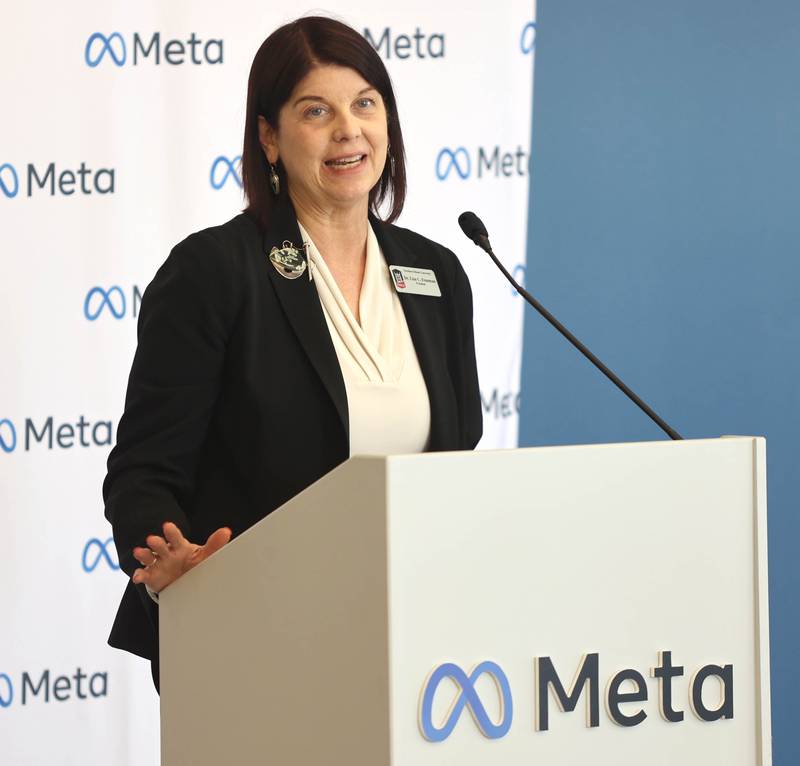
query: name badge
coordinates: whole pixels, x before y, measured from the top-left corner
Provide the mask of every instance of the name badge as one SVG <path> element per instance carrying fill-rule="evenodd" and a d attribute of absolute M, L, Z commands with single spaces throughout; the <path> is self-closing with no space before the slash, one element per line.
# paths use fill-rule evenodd
<path fill-rule="evenodd" d="M 397 292 L 431 296 L 436 297 L 441 297 L 441 293 L 435 273 L 429 269 L 415 268 L 404 266 L 397 266 L 389 264 L 389 268 L 393 283 Z"/>

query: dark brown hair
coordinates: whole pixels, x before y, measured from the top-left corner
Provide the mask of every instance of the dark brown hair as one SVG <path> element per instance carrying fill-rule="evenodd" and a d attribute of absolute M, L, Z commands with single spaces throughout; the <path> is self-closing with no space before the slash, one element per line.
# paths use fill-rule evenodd
<path fill-rule="evenodd" d="M 248 204 L 245 210 L 265 228 L 269 225 L 273 208 L 287 193 L 287 180 L 281 162 L 277 164 L 281 190 L 278 196 L 273 195 L 268 179 L 268 164 L 259 140 L 258 115 L 263 116 L 274 129 L 279 130 L 278 120 L 280 109 L 287 102 L 298 83 L 317 65 L 331 64 L 352 68 L 380 93 L 387 111 L 389 154 L 383 173 L 368 195 L 371 212 L 379 216 L 378 208 L 387 199 L 392 203 L 385 221 L 395 221 L 402 211 L 406 192 L 405 152 L 395 98 L 389 75 L 378 53 L 356 30 L 341 22 L 326 17 L 310 16 L 298 19 L 275 30 L 262 44 L 256 54 L 249 73 L 242 165 L 243 188 Z"/>

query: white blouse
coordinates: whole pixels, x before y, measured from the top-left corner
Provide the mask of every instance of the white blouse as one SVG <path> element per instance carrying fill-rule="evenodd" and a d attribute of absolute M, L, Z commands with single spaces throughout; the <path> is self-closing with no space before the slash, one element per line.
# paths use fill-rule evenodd
<path fill-rule="evenodd" d="M 368 227 L 365 270 L 359 301 L 360 325 L 356 320 L 325 262 L 306 231 L 300 225 L 300 231 L 307 248 L 310 274 L 317 290 L 345 382 L 349 414 L 350 454 L 403 454 L 423 452 L 427 444 L 430 428 L 430 408 L 427 390 L 399 298 L 393 286 L 388 267 L 372 228 Z"/>

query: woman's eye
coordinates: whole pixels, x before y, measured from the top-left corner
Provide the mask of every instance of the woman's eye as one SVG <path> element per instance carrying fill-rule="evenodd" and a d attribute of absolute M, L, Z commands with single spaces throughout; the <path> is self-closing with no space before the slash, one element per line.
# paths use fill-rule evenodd
<path fill-rule="evenodd" d="M 365 97 L 358 100 L 357 104 L 361 108 L 368 108 L 374 105 L 374 99 Z"/>
<path fill-rule="evenodd" d="M 308 109 L 305 113 L 307 117 L 318 117 L 322 116 L 325 112 L 325 107 L 321 106 L 315 106 Z"/>

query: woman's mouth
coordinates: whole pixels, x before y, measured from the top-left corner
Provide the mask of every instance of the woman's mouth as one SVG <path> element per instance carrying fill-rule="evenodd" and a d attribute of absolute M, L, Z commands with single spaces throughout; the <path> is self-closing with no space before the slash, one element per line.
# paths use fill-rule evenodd
<path fill-rule="evenodd" d="M 353 168 L 361 164 L 366 158 L 366 154 L 359 154 L 361 153 L 326 161 L 324 164 L 328 167 L 336 169 L 346 169 Z"/>

